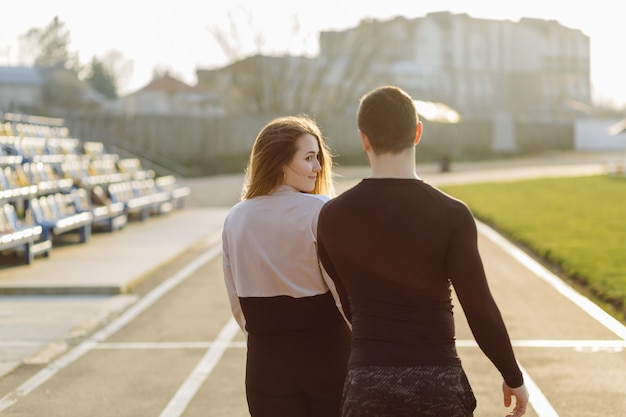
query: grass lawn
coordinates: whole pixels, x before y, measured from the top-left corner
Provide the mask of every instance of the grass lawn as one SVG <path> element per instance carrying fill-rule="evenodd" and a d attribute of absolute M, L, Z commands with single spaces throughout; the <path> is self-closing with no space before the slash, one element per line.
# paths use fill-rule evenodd
<path fill-rule="evenodd" d="M 563 178 L 550 178 L 509 182 L 445 186 L 439 187 L 444 191 L 466 202 L 479 220 L 492 226 L 508 237 L 544 260 L 544 264 L 560 275 L 571 279 L 579 290 L 605 307 L 621 321 L 626 323 L 626 179 L 599 175 L 585 177 Z"/>

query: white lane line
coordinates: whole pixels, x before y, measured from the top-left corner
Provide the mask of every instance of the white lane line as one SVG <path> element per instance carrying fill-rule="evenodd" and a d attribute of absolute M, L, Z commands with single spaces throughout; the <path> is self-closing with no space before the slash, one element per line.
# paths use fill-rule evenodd
<path fill-rule="evenodd" d="M 104 350 L 156 350 L 179 349 L 200 349 L 204 350 L 213 348 L 236 349 L 246 348 L 247 344 L 243 341 L 214 341 L 212 342 L 137 342 L 99 343 L 93 347 L 93 349 Z M 626 341 L 620 340 L 512 340 L 511 342 L 514 347 L 539 348 L 557 348 L 596 351 L 620 351 L 626 348 Z M 456 340 L 456 347 L 479 347 L 474 339 Z"/>
<path fill-rule="evenodd" d="M 506 239 L 484 223 L 477 221 L 477 224 L 480 231 L 493 242 L 498 245 L 522 264 L 551 286 L 558 292 L 574 303 L 584 311 L 622 339 L 626 341 L 626 327 L 621 323 L 603 310 L 590 300 L 579 293 L 558 277 L 552 273 Z"/>
<path fill-rule="evenodd" d="M 538 417 L 559 417 L 559 415 L 551 405 L 540 389 L 521 365 L 519 365 L 523 374 L 524 382 L 529 393 L 529 404 L 535 411 Z"/>
<path fill-rule="evenodd" d="M 239 328 L 234 318 L 231 318 L 221 331 L 216 339 L 216 343 L 210 348 L 189 376 L 181 386 L 160 415 L 160 417 L 177 417 L 181 416 L 201 386 L 208 377 L 221 358 L 228 345 L 238 332 Z"/>
<path fill-rule="evenodd" d="M 227 348 L 246 348 L 247 344 L 244 342 L 233 341 L 225 342 L 213 341 L 215 342 L 143 342 L 121 343 L 101 343 L 94 347 L 94 349 L 111 350 L 149 350 L 172 349 L 210 349 L 214 347 Z"/>
<path fill-rule="evenodd" d="M 177 273 L 152 290 L 124 313 L 104 328 L 96 333 L 27 380 L 17 388 L 0 399 L 0 412 L 15 404 L 18 400 L 26 396 L 51 378 L 57 373 L 97 346 L 101 342 L 133 320 L 158 300 L 182 282 L 198 269 L 221 253 L 221 248 L 218 244 L 188 264 Z"/>
<path fill-rule="evenodd" d="M 32 347 L 43 346 L 49 343 L 48 341 L 42 341 L 12 340 L 10 341 L 0 341 L 0 348 L 26 347 Z"/>
<path fill-rule="evenodd" d="M 478 229 L 484 235 L 541 279 L 592 317 L 623 340 L 626 340 L 626 327 L 595 304 L 568 285 L 563 281 L 491 228 L 480 221 L 476 221 Z M 558 417 L 558 413 L 553 408 L 538 386 L 520 365 L 524 376 L 524 380 L 530 395 L 530 405 L 535 411 L 539 417 Z"/>
<path fill-rule="evenodd" d="M 478 230 L 506 252 L 544 280 L 555 281 L 545 278 L 551 274 L 523 252 L 517 248 L 492 229 L 482 222 L 476 221 Z M 542 392 L 539 387 L 521 365 L 519 364 L 521 370 L 523 374 L 525 384 L 529 393 L 529 406 L 533 408 L 539 417 L 559 417 L 556 412 Z M 557 291 L 561 292 L 557 287 Z"/>
<path fill-rule="evenodd" d="M 603 350 L 620 351 L 626 347 L 626 340 L 512 340 L 511 344 L 515 347 L 544 348 L 568 348 L 580 350 L 594 350 L 599 351 Z M 456 347 L 477 347 L 478 345 L 475 340 L 456 340 Z"/>

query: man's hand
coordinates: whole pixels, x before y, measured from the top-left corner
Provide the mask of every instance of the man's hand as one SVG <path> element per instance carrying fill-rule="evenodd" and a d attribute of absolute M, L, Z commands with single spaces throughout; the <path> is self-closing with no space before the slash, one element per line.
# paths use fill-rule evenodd
<path fill-rule="evenodd" d="M 504 403 L 505 407 L 511 406 L 512 402 L 512 397 L 515 397 L 515 406 L 512 412 L 506 415 L 506 417 L 518 417 L 523 416 L 526 412 L 527 407 L 529 398 L 529 394 L 524 384 L 519 387 L 515 388 L 510 388 L 504 381 L 502 386 L 504 397 Z"/>

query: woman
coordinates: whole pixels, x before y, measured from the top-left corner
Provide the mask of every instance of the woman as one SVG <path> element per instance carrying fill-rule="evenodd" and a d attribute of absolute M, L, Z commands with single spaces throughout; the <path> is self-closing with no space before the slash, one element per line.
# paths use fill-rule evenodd
<path fill-rule="evenodd" d="M 226 285 L 234 317 L 247 337 L 246 395 L 251 416 L 328 417 L 339 416 L 342 390 L 349 353 L 349 330 L 321 272 L 317 256 L 315 236 L 319 211 L 333 192 L 331 155 L 315 122 L 306 116 L 288 116 L 272 120 L 258 134 L 251 152 L 241 201 L 232 208 L 225 221 L 223 232 L 223 267 Z"/>

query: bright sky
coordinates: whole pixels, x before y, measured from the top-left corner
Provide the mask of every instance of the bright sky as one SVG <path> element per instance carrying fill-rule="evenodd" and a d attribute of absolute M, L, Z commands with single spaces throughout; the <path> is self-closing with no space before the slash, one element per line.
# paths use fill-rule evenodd
<path fill-rule="evenodd" d="M 482 0 L 443 0 L 421 1 L 392 0 L 365 2 L 361 0 L 322 0 L 300 3 L 281 0 L 244 0 L 205 2 L 193 0 L 110 0 L 104 3 L 82 2 L 71 0 L 19 0 L 4 9 L 0 28 L 0 65 L 14 65 L 19 64 L 17 38 L 32 28 L 45 28 L 57 15 L 70 32 L 72 41 L 70 49 L 78 52 L 82 63 L 88 63 L 93 56 L 103 57 L 110 50 L 120 51 L 133 65 L 132 78 L 120 89 L 125 93 L 143 87 L 151 80 L 154 68 L 167 69 L 183 81 L 195 84 L 195 68 L 213 68 L 227 64 L 227 58 L 211 33 L 211 28 L 220 27 L 229 34 L 230 11 L 243 41 L 234 44 L 243 46 L 248 53 L 257 52 L 252 38 L 261 33 L 265 39 L 263 53 L 291 52 L 296 53 L 316 53 L 319 30 L 341 30 L 356 26 L 364 18 L 388 19 L 400 15 L 410 18 L 422 17 L 430 12 L 447 10 L 456 13 L 466 13 L 475 18 L 518 20 L 522 17 L 553 19 L 570 28 L 579 29 L 591 38 L 591 74 L 594 97 L 617 104 L 626 104 L 626 62 L 623 51 L 626 34 L 626 0 L 587 0 L 565 3 L 560 0 L 528 0 L 521 2 Z M 294 33 L 293 25 L 295 15 L 302 28 Z"/>

